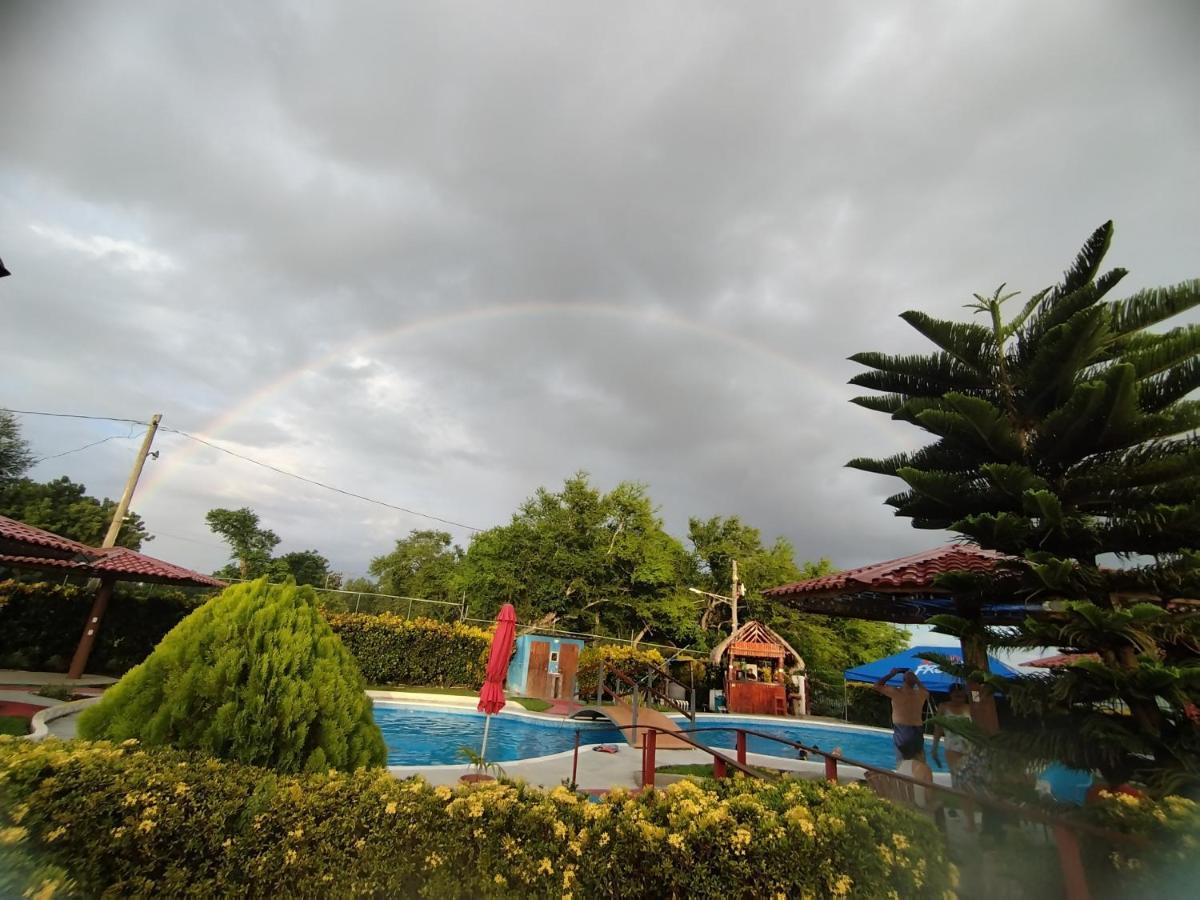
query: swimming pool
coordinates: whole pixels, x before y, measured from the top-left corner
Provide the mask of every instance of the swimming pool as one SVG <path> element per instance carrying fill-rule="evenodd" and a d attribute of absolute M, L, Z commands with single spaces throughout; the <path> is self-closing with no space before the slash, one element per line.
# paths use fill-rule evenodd
<path fill-rule="evenodd" d="M 481 745 L 485 716 L 470 710 L 406 706 L 388 702 L 375 702 L 373 714 L 388 747 L 388 764 L 399 766 L 466 764 L 460 752 L 463 746 L 478 751 Z M 502 763 L 572 750 L 577 728 L 581 733 L 581 744 L 625 743 L 621 733 L 606 723 L 532 717 L 504 712 L 494 717 L 489 735 L 488 760 Z M 774 722 L 723 715 L 718 717 L 700 716 L 696 727 L 729 726 L 755 730 L 826 749 L 841 748 L 843 756 L 891 769 L 895 761 L 890 734 L 884 731 L 825 725 Z M 700 742 L 716 748 L 733 749 L 735 740 L 733 731 L 704 731 L 696 736 Z M 790 757 L 786 747 L 751 735 L 746 743 L 748 751 Z"/>

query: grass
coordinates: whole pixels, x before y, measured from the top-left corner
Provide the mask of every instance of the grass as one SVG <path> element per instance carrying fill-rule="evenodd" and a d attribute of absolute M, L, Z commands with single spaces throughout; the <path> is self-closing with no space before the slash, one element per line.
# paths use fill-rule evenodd
<path fill-rule="evenodd" d="M 474 697 L 478 695 L 478 691 L 469 688 L 458 687 L 396 685 L 368 685 L 368 689 L 392 691 L 403 693 L 419 693 L 455 696 Z M 541 712 L 550 708 L 552 703 L 543 699 L 518 697 L 510 699 L 524 707 L 527 711 Z"/>
<path fill-rule="evenodd" d="M 29 733 L 29 720 L 23 717 L 13 716 L 0 716 L 0 735 L 7 735 L 22 736 Z"/>
<path fill-rule="evenodd" d="M 656 767 L 656 772 L 664 774 L 697 776 L 695 777 L 709 778 L 713 778 L 713 768 L 712 764 L 674 764 Z"/>

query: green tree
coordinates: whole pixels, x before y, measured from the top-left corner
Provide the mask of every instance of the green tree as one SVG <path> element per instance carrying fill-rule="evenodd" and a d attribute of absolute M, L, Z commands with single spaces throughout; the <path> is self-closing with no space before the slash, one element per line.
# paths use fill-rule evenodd
<path fill-rule="evenodd" d="M 523 622 L 551 618 L 563 627 L 641 640 L 651 638 L 691 642 L 698 632 L 683 573 L 690 571 L 690 558 L 680 543 L 665 532 L 643 485 L 622 483 L 605 495 L 591 485 L 584 472 L 567 479 L 559 493 L 540 488 L 514 515 L 511 523 L 476 535 L 463 559 L 455 585 L 466 592 L 474 615 L 489 616 L 504 602 L 513 601 Z"/>
<path fill-rule="evenodd" d="M 262 579 L 229 588 L 189 615 L 167 635 L 148 658 L 105 692 L 100 702 L 80 715 L 79 732 L 85 739 L 138 740 L 149 746 L 168 745 L 287 772 L 320 772 L 382 766 L 387 756 L 358 665 L 318 612 L 312 588 L 272 584 Z"/>
<path fill-rule="evenodd" d="M 781 634 L 801 655 L 813 676 L 840 683 L 843 669 L 896 652 L 907 644 L 907 633 L 889 624 L 800 613 L 762 594 L 763 590 L 783 584 L 831 573 L 836 570 L 827 558 L 796 564 L 794 547 L 782 536 L 769 545 L 763 542 L 760 530 L 744 523 L 736 516 L 689 520 L 689 536 L 698 565 L 701 589 L 728 597 L 731 591 L 731 561 L 738 560 L 739 576 L 747 591 L 739 603 L 739 619 L 742 623 L 753 618 L 764 622 Z M 729 626 L 729 607 L 709 598 L 701 613 L 700 627 L 707 632 Z"/>
<path fill-rule="evenodd" d="M 340 579 L 335 583 L 336 574 L 330 570 L 328 560 L 315 550 L 306 550 L 286 553 L 271 560 L 268 570 L 269 577 L 274 581 L 283 581 L 291 577 L 297 584 L 321 587 L 329 586 L 336 588 L 340 585 Z"/>
<path fill-rule="evenodd" d="M 14 415 L 0 410 L 0 484 L 20 478 L 33 465 L 34 459 L 27 442 L 22 438 L 19 424 Z"/>
<path fill-rule="evenodd" d="M 453 543 L 450 533 L 434 530 L 412 530 L 406 538 L 397 540 L 391 553 L 373 559 L 369 567 L 370 574 L 378 578 L 377 592 L 449 602 L 455 600 L 453 583 L 457 568 L 464 555 L 462 549 Z"/>
<path fill-rule="evenodd" d="M 230 546 L 236 569 L 229 565 L 222 573 L 232 578 L 234 571 L 242 579 L 261 577 L 269 571 L 273 550 L 281 540 L 273 531 L 261 527 L 258 514 L 248 507 L 234 510 L 222 508 L 211 509 L 206 515 L 206 521 L 212 531 L 218 535 Z"/>
<path fill-rule="evenodd" d="M 90 545 L 101 544 L 116 509 L 117 503 L 107 498 L 100 500 L 87 494 L 85 485 L 73 482 L 66 476 L 43 483 L 24 478 L 0 483 L 0 514 Z M 118 533 L 117 545 L 138 551 L 144 543 L 153 539 L 136 513 L 129 512 Z"/>
<path fill-rule="evenodd" d="M 1200 700 L 1200 619 L 1189 606 L 1170 605 L 1171 598 L 1200 596 L 1200 402 L 1188 397 L 1200 384 L 1200 325 L 1151 330 L 1200 303 L 1200 279 L 1108 300 L 1125 270 L 1100 271 L 1113 231 L 1111 222 L 1096 229 L 1058 285 L 1038 292 L 1006 321 L 1003 306 L 1014 294 L 977 295 L 971 308 L 985 317 L 982 323 L 940 320 L 916 311 L 901 316 L 938 348 L 926 355 L 859 354 L 851 358 L 871 369 L 852 382 L 882 394 L 854 401 L 927 431 L 935 441 L 922 449 L 881 459 L 855 459 L 850 466 L 903 479 L 907 488 L 886 501 L 918 528 L 947 529 L 1015 559 L 996 580 L 952 574 L 942 581 L 976 602 L 985 595 L 1047 605 L 1053 613 L 1029 619 L 1013 631 L 988 633 L 989 642 L 1024 647 L 1060 646 L 1099 657 L 1004 687 L 1021 718 L 993 739 L 1033 762 L 1057 758 L 1075 767 L 1100 770 L 1111 782 L 1139 776 L 1158 783 L 1200 783 L 1200 727 L 1188 714 Z M 979 627 L 968 616 L 936 620 L 949 633 L 978 636 Z"/>

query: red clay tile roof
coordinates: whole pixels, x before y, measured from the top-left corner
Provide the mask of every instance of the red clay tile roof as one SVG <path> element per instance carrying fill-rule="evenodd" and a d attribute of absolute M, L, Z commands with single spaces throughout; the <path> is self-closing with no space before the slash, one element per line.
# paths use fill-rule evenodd
<path fill-rule="evenodd" d="M 68 569 L 86 576 L 114 576 L 119 580 L 164 583 L 195 586 L 224 587 L 224 583 L 217 579 L 125 548 L 94 548 L 0 515 L 0 565 L 34 569 L 45 568 Z M 54 555 L 48 555 L 38 550 L 49 550 Z"/>
<path fill-rule="evenodd" d="M 4 516 L 0 516 L 0 541 L 47 548 L 71 554 L 87 553 L 90 549 L 87 545 L 26 524 Z"/>
<path fill-rule="evenodd" d="M 931 590 L 935 576 L 953 571 L 991 572 L 1005 556 L 971 545 L 953 544 L 904 557 L 776 587 L 765 591 L 765 595 L 779 597 L 797 594 L 820 593 L 849 593 L 863 591 L 878 591 Z"/>
<path fill-rule="evenodd" d="M 116 547 L 103 549 L 99 548 L 91 552 L 98 555 L 91 567 L 96 573 L 126 576 L 126 580 L 164 581 L 171 582 L 191 582 L 206 586 L 225 587 L 224 582 L 217 579 L 143 554 L 126 548 Z"/>
<path fill-rule="evenodd" d="M 1026 662 L 1022 665 L 1041 668 L 1054 668 L 1068 665 L 1078 660 L 1085 659 L 1099 659 L 1098 655 L 1093 653 L 1084 654 L 1070 653 L 1058 654 Z"/>

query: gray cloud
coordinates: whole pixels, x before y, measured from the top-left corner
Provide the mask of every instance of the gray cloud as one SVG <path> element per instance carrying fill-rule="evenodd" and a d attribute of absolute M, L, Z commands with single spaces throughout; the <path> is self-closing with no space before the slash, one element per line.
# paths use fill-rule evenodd
<path fill-rule="evenodd" d="M 895 486 L 840 467 L 848 457 L 914 446 L 920 437 L 848 403 L 851 352 L 921 346 L 895 314 L 912 306 L 956 316 L 967 297 L 1004 281 L 1029 292 L 1051 282 L 1092 227 L 1112 216 L 1119 226 L 1112 261 L 1132 268 L 1132 287 L 1194 276 L 1200 132 L 1192 95 L 1200 70 L 1192 45 L 1200 17 L 1193 3 L 940 4 L 601 4 L 7 4 L 0 16 L 0 78 L 9 88 L 0 157 L 0 253 L 15 275 L 0 284 L 6 405 L 128 416 L 164 411 L 166 424 L 226 442 L 233 450 L 366 494 L 482 527 L 501 522 L 532 489 L 586 467 L 604 487 L 624 478 L 647 481 L 671 530 L 682 533 L 689 515 L 734 514 L 845 566 L 901 554 L 939 541 L 891 518 L 881 502 Z M 155 553 L 209 569 L 223 553 L 202 522 L 210 506 L 252 504 L 292 549 L 315 546 L 352 573 L 420 520 L 310 488 L 166 434 L 136 506 L 160 534 Z M 131 447 L 118 440 L 38 467 L 37 475 L 72 474 L 103 495 L 120 490 Z M 122 428 L 28 419 L 25 429 L 43 454 Z"/>

